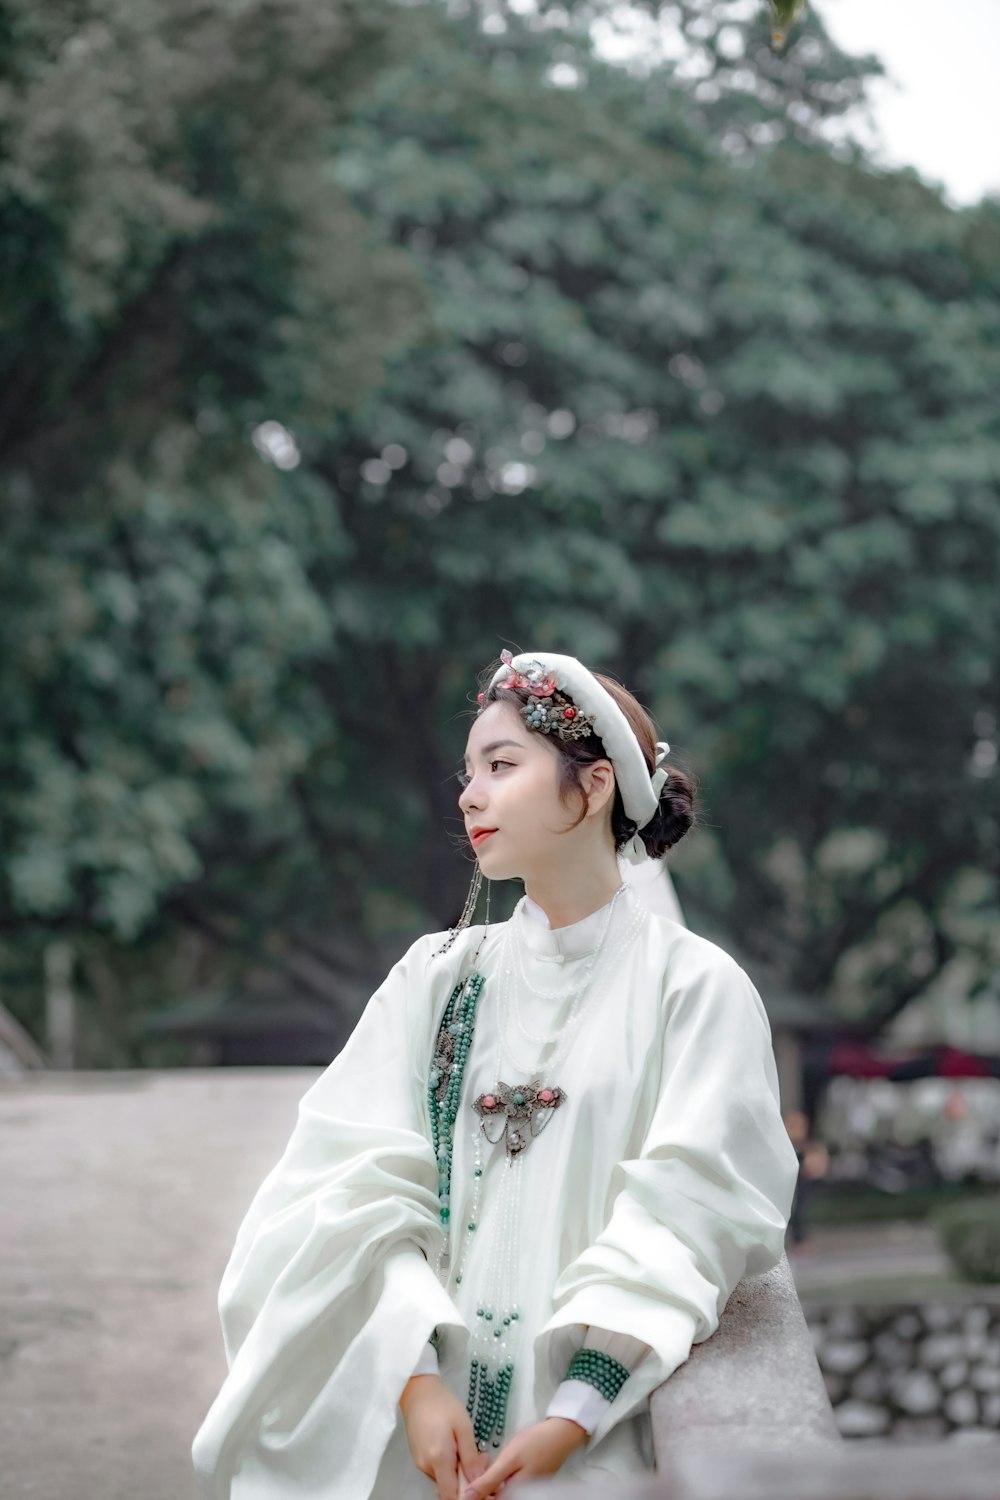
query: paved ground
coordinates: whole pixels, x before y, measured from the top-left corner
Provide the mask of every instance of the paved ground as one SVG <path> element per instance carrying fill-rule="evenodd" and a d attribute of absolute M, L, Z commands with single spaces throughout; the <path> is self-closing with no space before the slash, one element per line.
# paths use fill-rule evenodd
<path fill-rule="evenodd" d="M 257 1184 L 277 1159 L 294 1124 L 296 1104 L 318 1070 L 226 1070 L 159 1073 L 42 1075 L 0 1079 L 0 1487 L 5 1500 L 195 1500 L 196 1491 L 188 1453 L 191 1439 L 225 1372 L 214 1297 L 237 1226 Z M 926 1271 L 940 1264 L 930 1240 L 906 1227 L 882 1226 L 872 1231 L 823 1230 L 792 1260 L 801 1293 L 832 1278 L 846 1285 L 885 1263 Z"/>
<path fill-rule="evenodd" d="M 190 1441 L 221 1380 L 224 1368 L 215 1304 L 217 1287 L 239 1219 L 257 1184 L 279 1154 L 294 1123 L 296 1104 L 316 1070 L 247 1070 L 161 1073 L 46 1075 L 0 1081 L 0 1487 L 5 1500 L 191 1500 L 197 1494 L 189 1457 Z"/>
<path fill-rule="evenodd" d="M 789 1258 L 800 1297 L 806 1299 L 815 1291 L 841 1287 L 848 1289 L 861 1283 L 871 1283 L 890 1277 L 894 1280 L 929 1279 L 948 1275 L 948 1263 L 932 1228 L 919 1224 L 889 1222 L 867 1228 L 858 1226 L 824 1226 L 814 1231 L 803 1246 L 789 1248 Z"/>

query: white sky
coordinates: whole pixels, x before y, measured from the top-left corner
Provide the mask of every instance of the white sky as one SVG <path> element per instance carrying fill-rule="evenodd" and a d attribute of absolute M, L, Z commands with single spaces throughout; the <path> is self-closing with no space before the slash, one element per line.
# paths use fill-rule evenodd
<path fill-rule="evenodd" d="M 864 141 L 877 161 L 889 166 L 913 165 L 923 177 L 941 187 L 952 205 L 973 203 L 990 191 L 1000 193 L 1000 0 L 808 0 L 841 48 L 854 55 L 873 53 L 884 63 L 888 77 L 868 87 L 877 137 L 873 138 L 861 119 L 852 122 L 854 134 Z M 667 9 L 656 19 L 623 0 L 594 24 L 593 35 L 599 55 L 640 68 L 658 55 L 673 57 L 692 79 L 698 76 L 695 56 L 685 62 L 686 46 Z M 552 81 L 572 87 L 576 81 L 574 69 L 555 68 Z M 512 10 L 534 11 L 537 0 L 507 0 Z M 764 9 L 765 0 L 745 0 L 744 14 Z"/>
<path fill-rule="evenodd" d="M 872 103 L 882 146 L 875 154 L 888 165 L 913 164 L 922 176 L 943 186 L 950 201 L 956 204 L 976 202 L 986 191 L 1000 192 L 1000 0 L 810 0 L 837 44 L 851 53 L 874 52 L 883 62 L 891 79 L 872 87 Z"/>

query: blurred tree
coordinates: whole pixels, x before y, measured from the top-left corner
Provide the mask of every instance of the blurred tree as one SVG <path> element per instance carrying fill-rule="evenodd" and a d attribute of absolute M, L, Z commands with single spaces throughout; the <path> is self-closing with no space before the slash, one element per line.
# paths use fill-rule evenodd
<path fill-rule="evenodd" d="M 597 62 L 590 47 L 594 7 L 525 15 L 467 8 L 460 58 L 449 33 L 425 33 L 419 65 L 386 72 L 345 139 L 337 174 L 391 238 L 411 249 L 435 290 L 437 340 L 393 367 L 392 378 L 329 441 L 310 441 L 311 463 L 348 507 L 356 553 L 339 604 L 358 651 L 424 728 L 413 778 L 431 792 L 412 839 L 416 867 L 396 866 L 412 891 L 430 855 L 424 830 L 448 818 L 445 783 L 456 660 L 483 661 L 502 643 L 565 646 L 619 669 L 656 703 L 668 736 L 707 772 L 711 832 L 678 853 L 689 900 L 808 993 L 833 989 L 843 1007 L 887 1018 L 955 954 L 954 903 L 968 868 L 985 872 L 975 900 L 980 935 L 995 909 L 998 505 L 996 204 L 955 214 L 911 172 L 875 174 L 852 145 L 825 138 L 877 64 L 843 59 L 812 17 L 780 60 L 767 45 L 766 23 L 740 4 L 677 7 L 692 48 L 636 77 Z M 989 984 L 999 954 L 981 935 L 974 984 Z M 443 862 L 437 887 L 459 897 Z"/>
<path fill-rule="evenodd" d="M 607 6 L 425 5 L 396 9 L 390 36 L 336 124 L 295 137 L 307 161 L 292 246 L 307 246 L 312 183 L 371 251 L 321 261 L 351 327 L 399 337 L 381 378 L 346 361 L 328 402 L 317 397 L 333 311 L 289 320 L 252 289 L 240 338 L 228 343 L 228 290 L 254 280 L 258 237 L 236 234 L 224 272 L 194 281 L 124 372 L 116 403 L 80 384 L 50 388 L 45 441 L 21 433 L 4 468 L 8 557 L 5 675 L 3 923 L 19 965 L 30 943 L 67 927 L 130 978 L 107 981 L 150 1003 L 134 972 L 171 950 L 176 931 L 211 933 L 227 965 L 262 955 L 326 994 L 331 973 L 375 972 L 406 930 L 454 917 L 468 870 L 449 846 L 473 672 L 504 645 L 564 648 L 618 672 L 654 706 L 665 734 L 706 778 L 708 828 L 677 853 L 686 903 L 811 992 L 833 988 L 842 1006 L 888 1015 L 960 954 L 975 987 L 997 969 L 997 435 L 999 208 L 953 212 L 911 173 L 874 174 L 853 146 L 826 139 L 875 64 L 844 58 L 809 14 L 780 58 L 769 47 L 767 14 L 735 3 L 673 6 L 685 51 L 619 68 L 598 61 L 592 47 Z M 253 129 L 266 136 L 276 111 L 264 107 L 241 138 L 227 211 L 238 217 L 256 179 Z M 210 330 L 173 383 L 151 379 L 190 326 Z M 270 295 L 296 298 L 300 263 L 264 278 Z M 71 255 L 45 295 L 61 309 Z M 192 402 L 204 369 L 212 400 Z M 42 357 L 59 378 L 51 334 Z"/>
<path fill-rule="evenodd" d="M 424 293 L 408 257 L 379 238 L 330 177 L 331 139 L 386 54 L 391 12 L 379 3 L 252 0 L 236 8 L 176 0 L 97 0 L 39 8 L 10 0 L 0 4 L 0 624 L 0 932 L 14 989 L 38 997 L 37 945 L 68 933 L 84 960 L 83 982 L 105 995 L 103 1034 L 118 1037 L 118 1059 L 128 1061 L 127 1028 L 109 1010 L 149 1002 L 144 949 L 130 965 L 127 945 L 175 934 L 185 885 L 227 863 L 218 906 L 194 914 L 238 952 L 251 932 L 237 872 L 262 880 L 274 850 L 307 843 L 293 788 L 304 761 L 336 756 L 336 720 L 312 712 L 307 664 L 330 649 L 329 620 L 304 571 L 313 545 L 329 558 L 350 545 L 326 501 L 286 508 L 278 476 L 298 457 L 286 429 L 272 417 L 321 423 L 379 381 L 383 359 L 421 333 Z M 130 966 L 128 984 L 113 981 L 122 962 Z"/>
<path fill-rule="evenodd" d="M 415 287 L 403 258 L 372 239 L 367 226 L 329 179 L 330 138 L 385 53 L 391 16 L 385 5 L 336 0 L 320 12 L 304 0 L 250 0 L 236 9 L 188 0 L 58 0 L 41 11 L 24 0 L 4 0 L 0 8 L 0 209 L 3 231 L 0 437 L 5 471 L 24 464 L 50 488 L 67 474 L 76 495 L 83 464 L 107 455 L 109 440 L 129 453 L 144 452 L 169 415 L 206 433 L 237 435 L 279 405 L 321 417 L 378 379 L 381 357 L 401 340 L 398 324 L 413 314 Z"/>

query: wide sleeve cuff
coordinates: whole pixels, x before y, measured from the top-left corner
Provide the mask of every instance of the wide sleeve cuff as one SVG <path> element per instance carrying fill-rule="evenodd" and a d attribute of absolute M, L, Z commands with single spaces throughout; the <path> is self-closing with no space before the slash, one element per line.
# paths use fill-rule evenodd
<path fill-rule="evenodd" d="M 594 1349 L 609 1355 L 632 1373 L 651 1350 L 647 1342 L 603 1328 L 593 1326 L 587 1329 L 583 1344 L 584 1348 Z"/>
<path fill-rule="evenodd" d="M 454 1337 L 457 1333 L 463 1341 L 468 1338 L 468 1331 L 460 1313 L 420 1249 L 413 1245 L 401 1249 L 393 1258 L 392 1270 L 402 1298 L 406 1299 L 409 1309 L 408 1319 L 410 1326 L 406 1331 L 400 1330 L 398 1342 L 411 1350 L 409 1365 L 411 1373 L 416 1373 L 416 1365 L 432 1354 L 437 1363 L 438 1353 L 429 1341 L 435 1331 Z"/>
<path fill-rule="evenodd" d="M 594 1432 L 612 1403 L 590 1383 L 574 1379 L 562 1381 L 546 1411 L 546 1417 L 558 1417 L 574 1421 L 590 1435 Z"/>
<path fill-rule="evenodd" d="M 437 1351 L 429 1341 L 422 1349 L 413 1372 L 413 1376 L 426 1375 L 438 1375 L 440 1369 Z"/>
<path fill-rule="evenodd" d="M 546 1352 L 546 1373 L 557 1384 L 564 1374 L 573 1356 L 585 1342 L 580 1327 L 626 1336 L 635 1344 L 654 1349 L 662 1361 L 677 1364 L 687 1357 L 703 1320 L 695 1309 L 685 1304 L 658 1302 L 640 1290 L 621 1285 L 595 1283 L 579 1289 L 551 1315 L 538 1336 L 538 1343 Z M 630 1360 L 621 1360 L 625 1364 L 631 1366 Z"/>
<path fill-rule="evenodd" d="M 572 1357 L 583 1345 L 581 1325 L 593 1325 L 594 1331 L 612 1332 L 627 1336 L 633 1343 L 655 1352 L 656 1358 L 645 1357 L 636 1363 L 621 1360 L 633 1370 L 614 1401 L 604 1403 L 604 1410 L 593 1432 L 598 1442 L 616 1422 L 641 1410 L 654 1389 L 688 1358 L 701 1320 L 695 1312 L 675 1303 L 657 1302 L 640 1293 L 612 1284 L 583 1287 L 552 1315 L 535 1341 L 535 1395 L 538 1408 L 546 1410 L 562 1382 Z"/>
<path fill-rule="evenodd" d="M 594 1432 L 611 1404 L 610 1399 L 588 1381 L 572 1378 L 561 1381 L 546 1411 L 546 1417 L 560 1417 L 575 1421 L 590 1434 Z M 650 1352 L 649 1345 L 640 1340 L 599 1327 L 588 1327 L 584 1332 L 583 1347 L 607 1354 L 631 1374 Z"/>

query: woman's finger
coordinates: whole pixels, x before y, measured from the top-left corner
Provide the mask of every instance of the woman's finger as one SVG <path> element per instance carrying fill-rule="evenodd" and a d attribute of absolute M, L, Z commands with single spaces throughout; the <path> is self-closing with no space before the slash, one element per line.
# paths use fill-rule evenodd
<path fill-rule="evenodd" d="M 475 1481 L 488 1467 L 489 1461 L 477 1448 L 471 1421 L 456 1423 L 455 1434 L 458 1450 L 458 1456 L 462 1471 L 467 1481 Z"/>
<path fill-rule="evenodd" d="M 450 1454 L 442 1458 L 438 1465 L 435 1477 L 439 1500 L 459 1500 L 460 1490 L 459 1463 L 457 1447 L 452 1443 Z"/>
<path fill-rule="evenodd" d="M 485 1500 L 497 1491 L 501 1483 L 518 1471 L 520 1464 L 515 1454 L 502 1452 L 496 1461 L 475 1481 L 464 1490 L 462 1500 Z"/>

